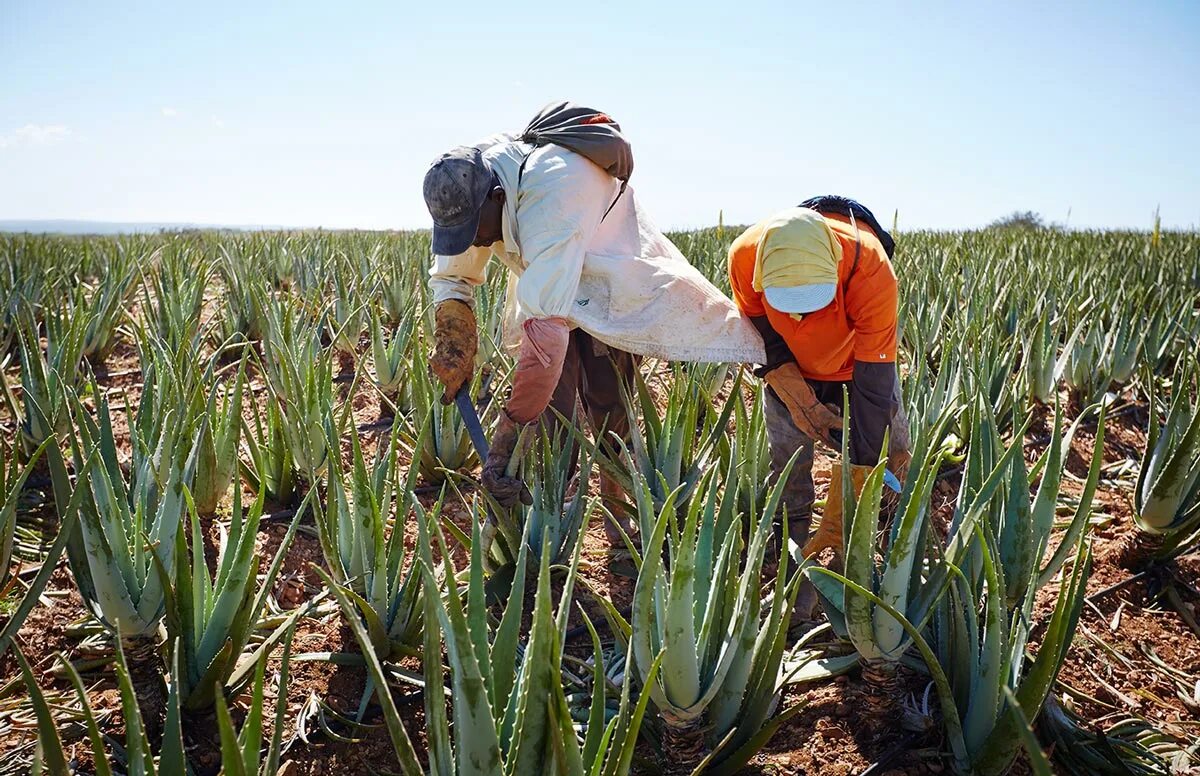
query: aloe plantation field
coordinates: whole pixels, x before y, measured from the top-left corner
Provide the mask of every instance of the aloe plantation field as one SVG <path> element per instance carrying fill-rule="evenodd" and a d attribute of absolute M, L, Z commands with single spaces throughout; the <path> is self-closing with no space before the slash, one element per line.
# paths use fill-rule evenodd
<path fill-rule="evenodd" d="M 882 463 L 857 499 L 848 482 L 828 482 L 834 451 L 817 451 L 818 514 L 829 488 L 847 488 L 846 563 L 822 556 L 796 564 L 775 536 L 761 385 L 743 366 L 644 363 L 626 398 L 639 422 L 618 456 L 583 431 L 565 439 L 538 434 L 519 464 L 534 503 L 504 510 L 478 487 L 479 460 L 462 420 L 429 373 L 433 320 L 427 290 L 428 233 L 200 232 L 114 237 L 0 236 L 0 774 L 434 774 L 438 776 L 684 774 L 1168 774 L 1200 771 L 1200 233 L 999 229 L 956 233 L 898 233 L 903 388 L 914 457 L 902 494 L 882 490 Z M 481 351 L 471 391 L 486 429 L 496 421 L 514 362 L 501 345 L 505 273 L 499 263 L 477 298 Z M 598 477 L 605 470 L 628 487 L 636 579 L 610 574 Z M 724 289 L 726 252 L 736 228 L 671 234 L 686 256 Z M 816 585 L 824 613 L 819 622 L 791 626 L 791 605 L 804 581 Z"/>

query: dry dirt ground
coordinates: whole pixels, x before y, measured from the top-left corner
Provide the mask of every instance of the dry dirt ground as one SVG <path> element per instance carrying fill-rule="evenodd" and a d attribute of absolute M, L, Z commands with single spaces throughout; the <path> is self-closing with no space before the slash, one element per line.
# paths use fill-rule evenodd
<path fill-rule="evenodd" d="M 1115 714 L 1137 714 L 1178 735 L 1194 737 L 1200 732 L 1200 711 L 1193 697 L 1200 672 L 1200 637 L 1177 611 L 1161 599 L 1162 579 L 1149 576 L 1097 598 L 1085 611 L 1061 680 L 1087 719 L 1099 719 Z M 935 774 L 949 772 L 936 735 L 911 736 L 900 729 L 892 715 L 879 719 L 864 714 L 863 685 L 855 673 L 825 682 L 787 688 L 782 707 L 801 704 L 805 709 L 782 728 L 743 773 L 767 775 L 798 774 Z M 293 662 L 288 692 L 286 774 L 358 774 L 395 772 L 398 768 L 376 709 L 368 707 L 365 726 L 354 731 L 334 718 L 332 711 L 353 718 L 361 700 L 366 673 L 359 667 L 309 660 Z M 1105 473 L 1095 504 L 1095 569 L 1087 589 L 1092 595 L 1130 576 L 1115 563 L 1115 549 L 1131 527 L 1132 489 L 1147 422 L 1144 406 L 1124 401 L 1124 409 L 1112 414 L 1104 447 Z M 20 643 L 65 720 L 75 705 L 66 680 L 52 672 L 57 652 L 74 661 L 88 658 L 91 643 L 72 633 L 88 617 L 65 566 L 57 570 L 41 602 L 20 631 Z M 36 731 L 12 657 L 0 657 L 0 751 L 28 755 Z M 319 580 L 308 564 L 322 562 L 315 533 L 302 530 L 291 547 L 273 593 L 283 609 L 299 607 L 320 590 Z M 632 581 L 608 574 L 603 554 L 607 544 L 601 525 L 593 523 L 584 542 L 583 577 L 621 609 L 630 603 Z M 300 620 L 293 652 L 356 652 L 356 644 L 337 614 Z M 102 389 L 136 404 L 140 384 L 135 351 L 123 341 L 97 377 Z M 213 715 L 190 717 L 185 727 L 187 744 L 207 772 L 215 772 L 220 757 Z M 122 731 L 118 697 L 107 670 L 84 673 L 94 707 L 104 712 L 104 727 L 112 733 Z M 1074 439 L 1066 495 L 1079 495 L 1096 429 L 1084 425 Z M 419 692 L 398 686 L 395 693 L 401 713 L 421 748 L 422 704 Z M 273 557 L 291 514 L 278 505 L 267 505 L 273 515 L 261 531 L 262 556 Z M 368 387 L 352 398 L 357 423 L 369 427 L 380 415 L 378 396 Z M 1049 441 L 1048 413 L 1042 411 L 1026 439 L 1027 456 L 1032 462 Z M 1200 583 L 1200 556 L 1182 558 L 1171 571 L 1194 590 Z M 903 674 L 901 704 L 920 697 L 927 681 L 917 673 Z M 936 497 L 948 503 L 957 485 L 954 471 L 948 471 Z M 828 480 L 829 458 L 818 457 L 815 469 L 819 494 Z M 1055 601 L 1053 589 L 1043 591 L 1036 614 L 1043 620 Z M 1182 606 L 1194 618 L 1198 599 L 1184 587 Z M 468 526 L 468 512 L 458 503 L 449 512 L 458 525 Z M 599 621 L 599 608 L 578 590 L 575 598 Z M 127 442 L 127 417 L 117 412 L 118 434 Z M 12 437 L 12 419 L 0 416 L 0 433 Z M 361 434 L 369 450 L 377 443 L 377 431 Z M 48 491 L 48 483 L 35 475 L 32 488 Z M 586 636 L 567 649 L 587 651 Z M 1156 658 L 1178 671 L 1174 677 L 1156 663 Z M 279 687 L 273 685 L 266 692 L 273 702 Z M 256 400 L 266 402 L 267 392 L 257 389 Z M 653 750 L 643 746 L 639 754 L 651 759 Z M 303 731 L 296 728 L 301 717 L 309 720 Z M 251 375 L 254 385 L 261 387 L 261 376 Z M 80 732 L 65 725 L 64 735 Z"/>

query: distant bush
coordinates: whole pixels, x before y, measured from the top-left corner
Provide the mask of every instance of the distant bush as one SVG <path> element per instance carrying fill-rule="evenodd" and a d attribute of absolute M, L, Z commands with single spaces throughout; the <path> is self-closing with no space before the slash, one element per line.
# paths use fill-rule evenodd
<path fill-rule="evenodd" d="M 1052 224 L 1047 224 L 1041 215 L 1033 211 L 1015 211 L 1010 214 L 995 220 L 988 225 L 988 229 L 1023 230 L 1040 230 L 1054 228 Z"/>

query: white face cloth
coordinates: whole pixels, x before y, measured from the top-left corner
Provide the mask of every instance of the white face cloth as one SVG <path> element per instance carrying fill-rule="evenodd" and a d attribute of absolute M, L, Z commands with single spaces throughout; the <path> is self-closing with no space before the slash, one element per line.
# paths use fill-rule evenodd
<path fill-rule="evenodd" d="M 502 242 L 453 257 L 434 256 L 430 276 L 435 303 L 448 299 L 473 300 L 473 288 L 484 283 L 487 261 L 494 254 L 513 272 L 508 285 L 507 319 L 515 325 L 529 318 L 562 317 L 609 346 L 631 353 L 669 360 L 742 363 L 761 363 L 766 360 L 760 335 L 730 300 L 697 271 L 653 224 L 641 208 L 629 186 L 605 217 L 619 190 L 619 183 L 586 158 L 555 145 L 534 148 L 505 136 L 494 136 L 480 145 L 506 193 Z M 508 325 L 505 333 L 519 336 L 520 327 Z M 519 173 L 523 160 L 532 151 L 523 173 Z"/>

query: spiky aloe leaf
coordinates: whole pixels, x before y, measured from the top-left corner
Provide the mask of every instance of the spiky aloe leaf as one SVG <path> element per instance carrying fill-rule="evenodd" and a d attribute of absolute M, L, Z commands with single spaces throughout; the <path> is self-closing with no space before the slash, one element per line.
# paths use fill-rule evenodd
<path fill-rule="evenodd" d="M 583 769 L 580 750 L 571 722 L 559 674 L 561 651 L 552 606 L 548 557 L 543 553 L 539 574 L 529 641 L 526 647 L 515 692 L 517 697 L 516 725 L 504 765 L 504 773 L 513 776 L 537 772 L 581 774 Z"/>
<path fill-rule="evenodd" d="M 345 592 L 324 569 L 311 564 L 311 568 L 319 574 L 332 593 L 358 642 L 371 677 L 377 690 L 376 695 L 383 710 L 387 728 L 402 769 L 403 776 L 421 776 L 422 771 L 413 745 L 389 691 L 389 686 L 380 661 L 361 622 L 356 616 L 356 609 Z"/>
<path fill-rule="evenodd" d="M 984 599 L 980 636 L 977 651 L 973 656 L 968 706 L 963 718 L 964 739 L 969 752 L 978 752 L 986 739 L 992 733 L 1002 708 L 1004 688 L 1011 675 L 1003 661 L 1009 652 L 1003 581 L 996 564 L 998 556 L 994 538 L 980 525 L 976 530 L 984 550 L 981 554 L 986 585 L 986 595 L 976 594 L 976 598 Z"/>
<path fill-rule="evenodd" d="M 696 639 L 694 614 L 695 544 L 699 509 L 697 504 L 687 508 L 682 534 L 671 548 L 673 558 L 670 571 L 670 579 L 661 636 L 665 652 L 662 680 L 665 693 L 673 705 L 686 709 L 692 706 L 699 698 L 701 692 L 699 659 L 696 652 Z M 674 511 L 664 509 L 663 515 L 674 521 Z"/>
<path fill-rule="evenodd" d="M 1004 687 L 1005 700 L 1009 712 L 1020 736 L 1021 742 L 1027 753 L 1034 776 L 1053 776 L 1053 772 L 1046 754 L 1038 741 L 1029 721 L 1025 716 L 1018 701 L 1010 688 Z"/>
<path fill-rule="evenodd" d="M 811 572 L 819 576 L 825 576 L 837 581 L 852 592 L 865 598 L 888 613 L 899 623 L 920 653 L 928 668 L 937 693 L 943 716 L 943 727 L 949 740 L 956 768 L 962 772 L 970 771 L 970 760 L 963 738 L 962 727 L 953 690 L 949 680 L 936 654 L 917 627 L 912 624 L 900 611 L 889 605 L 871 591 L 836 572 L 820 567 L 814 567 Z"/>
<path fill-rule="evenodd" d="M 23 681 L 36 717 L 38 745 L 42 764 L 52 775 L 69 773 L 67 756 L 57 730 L 56 724 L 45 697 L 28 662 L 20 648 L 14 645 L 13 654 L 18 664 Z"/>
<path fill-rule="evenodd" d="M 86 486 L 78 486 L 72 490 L 63 460 L 57 445 L 52 444 L 46 449 L 55 498 L 59 520 L 58 534 L 44 556 L 41 568 L 18 605 L 0 631 L 0 654 L 4 653 L 12 642 L 29 613 L 37 604 L 41 595 L 55 570 L 59 559 L 74 537 L 78 537 L 79 512 L 87 492 Z M 91 583 L 86 581 L 76 583 L 81 591 Z"/>
<path fill-rule="evenodd" d="M 430 776 L 457 776 L 443 692 L 445 682 L 442 658 L 442 640 L 440 628 L 431 626 L 437 620 L 436 603 L 433 596 L 426 595 L 423 602 L 425 620 L 431 625 L 423 631 L 423 645 L 422 668 L 425 685 L 425 717 L 428 746 L 428 772 Z"/>
<path fill-rule="evenodd" d="M 593 652 L 592 698 L 589 708 L 587 725 L 582 753 L 582 759 L 585 764 L 594 763 L 599 759 L 600 747 L 604 736 L 605 720 L 606 680 L 603 655 L 599 636 L 585 610 L 580 606 L 579 611 L 591 639 Z"/>
<path fill-rule="evenodd" d="M 1077 552 L 1071 576 L 1064 579 L 1054 610 L 1038 653 L 1015 692 L 1026 719 L 1036 719 L 1066 657 L 1082 610 L 1087 581 L 1091 572 L 1091 550 L 1082 538 L 1077 546 Z M 1010 765 L 1020 742 L 1012 715 L 1005 715 L 1000 718 L 975 758 L 975 766 L 980 773 L 989 776 L 1003 773 Z"/>
<path fill-rule="evenodd" d="M 1200 481 L 1200 403 L 1189 409 L 1185 379 L 1182 374 L 1176 377 L 1175 394 L 1168 411 L 1165 423 L 1160 429 L 1156 422 L 1153 401 L 1151 407 L 1151 427 L 1136 493 L 1137 512 L 1134 516 L 1140 529 L 1153 534 L 1172 534 L 1191 524 L 1186 499 L 1195 497 L 1200 491 L 1196 486 Z"/>
<path fill-rule="evenodd" d="M 882 489 L 883 475 L 886 465 L 886 459 L 875 466 L 867 477 L 861 495 L 858 499 L 846 541 L 846 576 L 865 588 L 874 590 L 876 574 L 874 546 Z M 878 649 L 875 638 L 871 602 L 848 591 L 843 602 L 848 634 L 855 647 L 863 657 L 869 660 L 888 657 Z"/>
<path fill-rule="evenodd" d="M 78 673 L 70 661 L 62 653 L 56 653 L 59 665 L 70 680 L 81 708 L 81 712 L 88 737 L 88 744 L 93 755 L 93 767 L 95 771 L 95 776 L 114 776 L 105 751 L 105 740 L 101 732 L 93 709 L 87 695 L 87 689 Z"/>
<path fill-rule="evenodd" d="M 223 693 L 218 687 L 216 695 L 216 714 L 221 750 L 222 775 L 227 776 L 256 776 L 255 772 L 248 770 L 243 751 L 239 747 L 238 737 Z"/>
<path fill-rule="evenodd" d="M 635 708 L 630 709 L 630 697 L 634 671 L 632 652 L 628 652 L 624 672 L 624 678 L 618 715 L 610 724 L 600 745 L 600 749 L 609 755 L 602 760 L 592 761 L 591 776 L 628 776 L 641 724 L 651 698 L 651 693 L 640 692 Z M 653 686 L 657 682 L 663 656 L 661 652 L 654 658 L 645 674 L 646 686 Z"/>
<path fill-rule="evenodd" d="M 460 775 L 470 776 L 500 773 L 502 766 L 500 741 L 493 718 L 486 684 L 476 656 L 467 621 L 457 590 L 449 582 L 445 596 L 434 596 L 428 593 L 439 589 L 432 569 L 423 557 L 422 568 L 427 598 L 438 598 L 437 618 L 441 625 L 451 668 L 452 685 L 456 702 L 454 706 L 454 720 L 458 746 L 456 754 Z"/>
<path fill-rule="evenodd" d="M 1048 582 L 1062 567 L 1085 534 L 1091 515 L 1093 501 L 1098 488 L 1103 463 L 1106 411 L 1106 406 L 1102 405 L 1099 410 L 1092 458 L 1087 477 L 1074 514 L 1055 552 L 1038 573 L 1035 584 L 1039 588 Z M 1067 437 L 1068 443 L 1075 427 L 1074 423 Z"/>
<path fill-rule="evenodd" d="M 237 449 L 242 425 L 242 401 L 247 357 L 243 356 L 231 390 L 224 391 L 222 403 L 218 404 L 217 399 L 219 391 L 213 390 L 204 406 L 204 417 L 198 442 L 200 448 L 193 492 L 198 511 L 203 514 L 212 514 L 228 490 L 238 467 Z"/>

